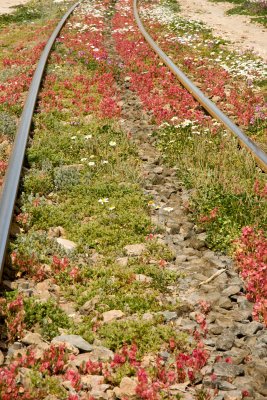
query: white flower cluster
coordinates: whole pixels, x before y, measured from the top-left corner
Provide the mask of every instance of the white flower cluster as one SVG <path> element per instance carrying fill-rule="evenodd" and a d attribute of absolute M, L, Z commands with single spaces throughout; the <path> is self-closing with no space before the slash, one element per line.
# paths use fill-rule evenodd
<path fill-rule="evenodd" d="M 202 31 L 206 29 L 202 22 L 193 20 L 188 20 L 178 17 L 166 6 L 155 6 L 150 8 L 141 8 L 141 13 L 143 18 L 151 21 L 155 21 L 161 24 L 171 26 L 173 28 L 187 32 L 181 36 L 170 34 L 165 34 L 165 40 L 169 42 L 176 42 L 190 46 L 196 49 L 199 47 L 209 47 L 215 44 L 219 44 L 221 40 L 217 38 L 211 39 L 207 39 L 203 42 L 197 32 Z M 207 61 L 216 62 L 233 76 L 242 77 L 251 82 L 258 80 L 266 79 L 267 73 L 266 63 L 259 59 L 252 59 L 248 54 L 244 54 L 229 56 L 225 56 L 223 51 L 220 51 L 216 58 L 205 58 Z M 262 2 L 262 0 L 255 0 L 255 2 Z"/>
<path fill-rule="evenodd" d="M 249 58 L 245 55 L 241 55 L 232 59 L 227 57 L 222 63 L 219 56 L 218 58 L 221 66 L 233 76 L 243 77 L 249 81 L 253 82 L 255 80 L 259 80 L 266 79 L 267 75 L 267 64 L 262 61 L 263 60 L 258 59 L 254 60 Z"/>

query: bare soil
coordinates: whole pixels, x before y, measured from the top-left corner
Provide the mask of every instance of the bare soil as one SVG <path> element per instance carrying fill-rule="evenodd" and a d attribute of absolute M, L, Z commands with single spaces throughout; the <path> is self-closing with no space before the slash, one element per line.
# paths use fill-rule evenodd
<path fill-rule="evenodd" d="M 202 21 L 212 29 L 215 35 L 218 35 L 231 42 L 233 48 L 243 51 L 248 50 L 252 50 L 262 57 L 267 62 L 267 31 L 263 26 L 250 22 L 250 17 L 242 15 L 226 15 L 226 11 L 233 7 L 233 5 L 229 3 L 212 3 L 207 0 L 183 0 L 179 2 L 181 9 L 181 16 L 195 20 Z"/>
<path fill-rule="evenodd" d="M 11 13 L 14 11 L 14 8 L 11 8 L 17 5 L 19 5 L 27 3 L 30 0 L 0 0 L 0 14 Z"/>

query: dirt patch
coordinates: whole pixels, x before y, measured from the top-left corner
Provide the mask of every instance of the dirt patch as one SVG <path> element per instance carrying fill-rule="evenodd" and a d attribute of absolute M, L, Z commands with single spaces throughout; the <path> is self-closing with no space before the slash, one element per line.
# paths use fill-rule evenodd
<path fill-rule="evenodd" d="M 0 14 L 10 13 L 14 12 L 15 9 L 13 8 L 14 6 L 24 4 L 28 2 L 30 0 L 0 0 Z"/>
<path fill-rule="evenodd" d="M 267 61 L 267 49 L 266 45 L 267 41 L 267 30 L 263 27 L 250 22 L 250 17 L 241 15 L 226 15 L 226 11 L 230 9 L 234 5 L 227 3 L 212 3 L 207 0 L 184 0 L 179 2 L 181 9 L 180 15 L 183 17 L 201 21 L 208 25 L 213 31 L 215 35 L 219 35 L 233 43 L 233 48 L 243 51 L 249 49 L 254 51 L 266 61 Z"/>

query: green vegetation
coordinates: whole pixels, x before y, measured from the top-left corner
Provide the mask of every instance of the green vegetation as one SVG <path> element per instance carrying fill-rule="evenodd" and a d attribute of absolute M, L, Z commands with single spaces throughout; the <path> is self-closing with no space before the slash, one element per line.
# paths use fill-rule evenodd
<path fill-rule="evenodd" d="M 38 325 L 41 331 L 42 336 L 46 339 L 51 340 L 55 337 L 59 335 L 59 328 L 63 328 L 67 329 L 71 327 L 71 323 L 67 315 L 58 307 L 54 301 L 50 300 L 45 302 L 41 302 L 34 298 L 24 299 L 25 319 L 25 323 L 28 330 Z"/>
<path fill-rule="evenodd" d="M 235 14 L 248 15 L 252 17 L 251 20 L 255 22 L 261 23 L 262 25 L 267 26 L 267 6 L 266 1 L 262 0 L 257 1 L 241 0 L 211 0 L 209 1 L 216 2 L 226 2 L 231 3 L 235 6 L 228 11 L 227 10 L 227 14 L 231 15 Z"/>
<path fill-rule="evenodd" d="M 28 3 L 24 5 L 19 5 L 12 7 L 14 10 L 14 12 L 7 14 L 0 14 L 0 28 L 10 25 L 11 23 L 18 24 L 27 24 L 30 22 L 36 21 L 41 19 L 42 21 L 48 17 L 51 19 L 52 15 L 57 16 L 61 16 L 63 11 L 67 6 L 71 4 L 71 2 L 65 3 L 64 1 L 64 6 L 54 3 L 53 0 L 46 1 L 42 0 L 33 0 Z"/>
<path fill-rule="evenodd" d="M 167 162 L 177 166 L 179 175 L 183 180 L 187 187 L 195 189 L 190 204 L 196 223 L 204 225 L 208 235 L 207 241 L 212 248 L 223 251 L 228 251 L 231 246 L 232 240 L 238 236 L 242 227 L 248 225 L 254 225 L 260 228 L 266 227 L 267 219 L 267 205 L 264 196 L 260 196 L 260 190 L 255 192 L 255 182 L 259 182 L 259 188 L 263 189 L 265 180 L 264 175 L 259 171 L 250 155 L 246 150 L 238 149 L 237 141 L 223 131 L 216 134 L 210 134 L 208 130 L 203 130 L 195 124 L 184 127 L 166 127 L 157 132 L 159 148 L 164 152 L 164 156 Z"/>
<path fill-rule="evenodd" d="M 162 347 L 163 349 L 172 337 L 179 346 L 181 350 L 186 346 L 186 334 L 177 334 L 175 330 L 171 327 L 166 325 L 160 324 L 159 321 L 152 321 L 128 320 L 130 321 L 113 322 L 102 326 L 98 332 L 99 337 L 104 340 L 105 345 L 112 350 L 115 351 L 121 348 L 125 344 L 129 344 L 136 343 L 138 350 L 138 357 L 142 357 L 142 355 L 149 353 L 158 352 Z"/>

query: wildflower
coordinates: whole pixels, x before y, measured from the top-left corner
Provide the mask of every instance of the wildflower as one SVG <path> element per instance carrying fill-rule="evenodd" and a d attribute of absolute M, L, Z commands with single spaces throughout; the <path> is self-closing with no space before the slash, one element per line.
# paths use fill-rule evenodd
<path fill-rule="evenodd" d="M 95 162 L 91 161 L 88 163 L 88 166 L 93 167 L 91 166 L 95 166 Z"/>
<path fill-rule="evenodd" d="M 100 198 L 98 201 L 99 203 L 103 205 L 104 203 L 108 203 L 109 202 L 109 198 Z"/>
<path fill-rule="evenodd" d="M 81 162 L 83 162 L 87 161 L 87 158 L 81 158 Z"/>
<path fill-rule="evenodd" d="M 72 135 L 71 140 L 76 140 L 77 136 L 73 136 Z"/>
<path fill-rule="evenodd" d="M 84 139 L 89 140 L 87 139 L 92 139 L 92 135 L 90 133 L 89 135 L 85 135 L 84 138 Z"/>
<path fill-rule="evenodd" d="M 114 141 L 110 141 L 109 144 L 111 147 L 116 147 L 116 142 Z"/>
<path fill-rule="evenodd" d="M 171 212 L 175 209 L 171 207 L 166 207 L 162 209 L 164 210 L 162 211 L 167 211 L 165 212 L 169 213 Z"/>
<path fill-rule="evenodd" d="M 101 162 L 103 165 L 108 164 L 108 161 L 106 160 L 102 160 Z"/>

